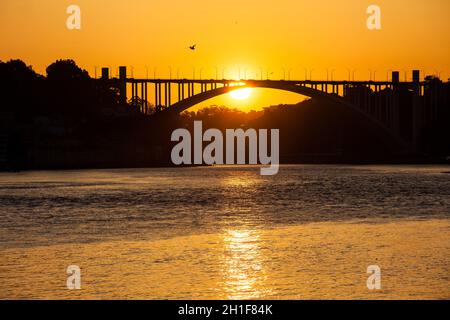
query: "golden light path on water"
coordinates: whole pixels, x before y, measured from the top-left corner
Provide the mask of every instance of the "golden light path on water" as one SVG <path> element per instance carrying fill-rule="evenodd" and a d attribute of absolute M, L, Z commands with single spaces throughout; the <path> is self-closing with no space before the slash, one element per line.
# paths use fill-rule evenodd
<path fill-rule="evenodd" d="M 262 292 L 257 289 L 257 285 L 260 287 L 265 278 L 259 250 L 259 236 L 257 232 L 253 232 L 249 230 L 229 230 L 224 233 L 223 240 L 225 248 L 224 261 L 225 290 L 227 294 L 227 299 L 256 299 L 270 292 L 270 289 Z"/>
<path fill-rule="evenodd" d="M 450 299 L 448 268 L 450 261 L 450 223 L 445 220 L 429 221 L 400 221 L 386 224 L 348 223 L 322 223 L 262 230 L 224 230 L 215 234 L 196 235 L 156 241 L 120 241 L 89 244 L 73 244 L 1 250 L 1 283 L 0 298 L 91 299 L 334 299 L 416 299 Z M 72 291 L 66 289 L 66 267 L 75 262 L 80 265 L 82 272 L 82 290 Z M 369 291 L 366 286 L 368 266 L 375 263 L 381 266 L 383 274 L 381 291 Z"/>
<path fill-rule="evenodd" d="M 445 210 L 448 206 L 447 187 L 449 182 L 443 168 L 378 167 L 374 168 L 322 167 L 296 167 L 288 167 L 270 184 L 252 168 L 216 168 L 208 170 L 192 168 L 181 171 L 167 169 L 70 172 L 46 174 L 42 173 L 13 174 L 3 175 L 0 192 L 4 205 L 0 227 L 0 299 L 333 299 L 450 299 L 450 221 Z M 367 290 L 367 268 L 371 265 L 379 265 L 382 271 L 382 291 Z M 78 265 L 81 269 L 81 291 L 70 291 L 66 286 L 68 265 Z M 417 216 L 401 215 L 414 209 Z M 394 205 L 402 211 L 388 211 Z M 427 195 L 418 198 L 416 191 Z M 171 191 L 169 203 L 167 190 Z"/>
<path fill-rule="evenodd" d="M 260 250 L 260 234 L 254 225 L 249 228 L 232 229 L 224 230 L 222 237 L 224 248 L 222 273 L 224 278 L 223 287 L 226 299 L 257 299 L 270 293 L 270 289 L 263 289 L 263 283 L 265 279 Z M 261 182 L 261 180 L 246 176 L 232 176 L 223 180 L 223 186 L 230 188 L 250 188 Z"/>

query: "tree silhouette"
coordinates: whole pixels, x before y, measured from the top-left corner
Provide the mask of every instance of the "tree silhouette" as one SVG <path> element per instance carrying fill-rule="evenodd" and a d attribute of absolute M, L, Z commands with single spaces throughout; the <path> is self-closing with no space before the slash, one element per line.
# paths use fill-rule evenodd
<path fill-rule="evenodd" d="M 6 82 L 15 81 L 29 81 L 37 79 L 39 77 L 37 73 L 33 70 L 31 66 L 27 66 L 22 60 L 11 60 L 5 63 L 0 61 L 0 77 L 2 81 L 8 81 Z"/>
<path fill-rule="evenodd" d="M 78 67 L 74 60 L 69 59 L 67 60 L 58 60 L 47 67 L 46 71 L 47 73 L 47 79 L 51 81 L 59 81 L 80 80 L 86 80 L 91 79 L 87 71 L 82 69 Z"/>
<path fill-rule="evenodd" d="M 31 66 L 27 66 L 22 60 L 11 60 L 7 62 L 0 62 L 0 94 L 2 98 L 2 103 L 0 103 L 0 110 L 14 112 L 21 117 L 25 116 L 31 108 L 31 105 L 39 102 L 39 99 L 41 84 L 44 78 L 36 73 Z"/>

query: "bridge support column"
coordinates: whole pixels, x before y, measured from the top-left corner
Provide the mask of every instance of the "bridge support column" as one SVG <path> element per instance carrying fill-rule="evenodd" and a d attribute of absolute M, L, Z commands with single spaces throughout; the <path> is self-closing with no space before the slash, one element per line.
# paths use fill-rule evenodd
<path fill-rule="evenodd" d="M 135 102 L 136 90 L 136 83 L 134 82 L 132 82 L 132 106 L 135 106 Z"/>
<path fill-rule="evenodd" d="M 165 82 L 164 85 L 164 107 L 167 107 L 168 101 L 168 92 L 167 88 L 168 90 L 167 82 Z"/>
<path fill-rule="evenodd" d="M 157 103 L 160 108 L 162 107 L 162 84 L 160 83 L 158 83 L 158 93 L 159 91 L 158 98 L 158 103 Z"/>
<path fill-rule="evenodd" d="M 126 104 L 127 102 L 127 68 L 124 66 L 120 66 L 119 69 L 119 83 L 120 81 L 119 88 L 119 95 L 120 103 L 122 104 Z"/>
<path fill-rule="evenodd" d="M 149 108 L 148 103 L 148 84 L 146 81 L 144 85 L 145 87 L 144 91 L 145 93 L 144 99 L 145 107 L 145 114 L 147 115 L 149 113 L 148 106 Z"/>
<path fill-rule="evenodd" d="M 144 113 L 145 107 L 144 98 L 145 100 L 145 93 L 144 84 L 145 83 L 141 82 L 141 95 L 140 108 L 140 112 L 143 113 Z"/>
<path fill-rule="evenodd" d="M 423 116 L 423 104 L 421 98 L 420 75 L 420 70 L 413 70 L 413 83 L 414 87 L 413 92 L 413 121 L 412 125 L 413 131 L 412 135 L 413 137 L 413 147 L 415 153 L 420 153 L 421 151 L 422 138 Z"/>
<path fill-rule="evenodd" d="M 109 79 L 109 68 L 105 67 L 106 68 L 102 68 L 102 74 L 101 79 L 105 80 Z"/>
<path fill-rule="evenodd" d="M 392 90 L 393 94 L 391 103 L 390 107 L 391 119 L 391 126 L 395 134 L 400 134 L 399 103 L 399 98 L 398 91 L 399 89 L 400 75 L 398 71 L 394 71 L 393 73 L 392 71 L 392 83 L 393 81 Z"/>
<path fill-rule="evenodd" d="M 159 84 L 155 83 L 155 106 L 157 109 L 158 105 L 158 85 Z"/>
<path fill-rule="evenodd" d="M 166 84 L 168 85 L 168 100 L 167 107 L 170 107 L 171 105 L 171 83 Z"/>

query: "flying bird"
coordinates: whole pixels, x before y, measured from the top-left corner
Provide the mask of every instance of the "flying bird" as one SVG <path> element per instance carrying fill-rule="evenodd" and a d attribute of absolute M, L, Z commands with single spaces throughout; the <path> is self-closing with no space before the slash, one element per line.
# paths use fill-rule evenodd
<path fill-rule="evenodd" d="M 189 47 L 189 49 L 193 51 L 197 49 L 196 48 L 197 45 L 196 44 Z"/>

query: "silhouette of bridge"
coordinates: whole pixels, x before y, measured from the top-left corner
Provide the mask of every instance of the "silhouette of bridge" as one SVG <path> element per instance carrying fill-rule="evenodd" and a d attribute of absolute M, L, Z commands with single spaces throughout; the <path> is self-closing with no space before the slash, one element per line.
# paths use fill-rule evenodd
<path fill-rule="evenodd" d="M 128 78 L 126 67 L 119 67 L 119 78 L 109 79 L 109 68 L 102 68 L 102 79 L 108 81 L 119 90 L 120 99 L 123 104 L 128 103 L 141 112 L 145 114 L 161 113 L 174 114 L 180 113 L 206 100 L 243 88 L 266 88 L 286 91 L 346 107 L 350 110 L 360 115 L 362 119 L 366 121 L 369 126 L 375 127 L 384 134 L 386 138 L 395 141 L 397 145 L 413 147 L 419 143 L 420 137 L 421 106 L 420 97 L 424 94 L 426 82 L 420 82 L 420 71 L 414 70 L 412 76 L 412 81 L 400 82 L 400 72 L 393 70 L 391 81 L 341 81 L 297 80 L 209 79 L 150 79 Z M 412 96 L 411 106 L 412 110 L 413 131 L 411 141 L 407 142 L 401 137 L 399 128 L 400 122 L 400 114 L 399 100 L 400 92 L 410 92 Z M 127 99 L 130 92 L 131 98 Z"/>

